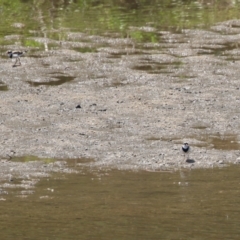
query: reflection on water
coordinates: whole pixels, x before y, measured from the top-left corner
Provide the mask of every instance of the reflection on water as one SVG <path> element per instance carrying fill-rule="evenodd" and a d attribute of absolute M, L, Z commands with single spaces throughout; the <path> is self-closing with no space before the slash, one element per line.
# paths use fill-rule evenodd
<path fill-rule="evenodd" d="M 18 240 L 27 235 L 29 239 L 142 239 L 223 239 L 239 239 L 240 230 L 239 197 L 240 186 L 239 181 L 239 167 L 232 166 L 220 169 L 184 171 L 169 173 L 160 172 L 156 173 L 144 172 L 110 171 L 97 170 L 93 173 L 86 170 L 79 174 L 66 175 L 58 174 L 51 179 L 41 180 L 35 193 L 24 199 L 16 198 L 18 192 L 4 196 L 6 200 L 1 203 L 1 213 L 0 217 L 1 229 L 1 235 L 4 240 L 13 237 Z"/>
<path fill-rule="evenodd" d="M 85 1 L 81 0 L 75 1 L 19 1 L 9 1 L 8 4 L 1 8 L 2 23 L 0 29 L 0 38 L 1 42 L 6 41 L 2 38 L 6 35 L 23 35 L 26 37 L 45 37 L 62 41 L 67 40 L 67 35 L 64 30 L 69 29 L 73 31 L 83 32 L 92 35 L 100 34 L 106 36 L 110 33 L 118 33 L 118 37 L 130 37 L 141 42 L 159 42 L 159 33 L 152 30 L 165 30 L 177 32 L 184 28 L 201 27 L 208 27 L 214 23 L 231 19 L 235 19 L 239 17 L 239 1 L 233 1 L 224 0 L 216 1 L 194 1 L 172 0 L 142 1 L 144 0 L 134 1 L 125 1 L 120 0 L 114 1 L 107 0 L 103 1 Z M 36 47 L 36 42 L 29 40 L 20 39 L 25 46 Z"/>

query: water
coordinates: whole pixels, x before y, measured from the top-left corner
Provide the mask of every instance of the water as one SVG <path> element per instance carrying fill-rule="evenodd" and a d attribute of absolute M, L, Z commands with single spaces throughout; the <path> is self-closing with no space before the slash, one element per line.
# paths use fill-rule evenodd
<path fill-rule="evenodd" d="M 231 166 L 226 168 L 218 169 L 172 172 L 139 172 L 117 171 L 85 170 L 80 174 L 55 174 L 53 178 L 40 181 L 34 194 L 24 198 L 17 197 L 18 190 L 14 190 L 10 195 L 2 196 L 7 200 L 1 202 L 0 226 L 2 239 L 124 239 L 229 239 L 239 239 L 240 230 L 239 197 L 240 190 L 239 173 L 239 167 Z"/>
<path fill-rule="evenodd" d="M 7 91 L 8 90 L 8 86 L 4 84 L 4 83 L 0 81 L 0 91 Z"/>
<path fill-rule="evenodd" d="M 26 81 L 32 86 L 37 87 L 42 85 L 49 86 L 57 86 L 63 84 L 67 82 L 69 82 L 75 79 L 75 77 L 69 76 L 64 76 L 61 75 L 53 77 L 58 80 L 55 80 L 46 82 L 42 82 Z"/>
<path fill-rule="evenodd" d="M 0 40 L 0 44 L 7 44 L 16 43 L 16 39 L 5 38 L 6 35 L 21 35 L 19 42 L 23 45 L 31 47 L 40 47 L 40 44 L 25 38 L 30 37 L 47 37 L 51 39 L 63 40 L 67 40 L 68 37 L 66 32 L 69 30 L 77 32 L 82 32 L 91 35 L 101 35 L 113 37 L 129 37 L 141 42 L 159 42 L 159 30 L 165 30 L 177 32 L 185 28 L 207 28 L 217 22 L 224 21 L 230 19 L 237 19 L 240 17 L 239 12 L 240 3 L 237 1 L 188 1 L 177 0 L 145 1 L 88 1 L 79 0 L 75 1 L 58 1 L 12 1 L 0 7 L 1 15 Z M 140 28 L 145 28 L 144 32 Z M 148 31 L 145 31 L 148 26 Z"/>

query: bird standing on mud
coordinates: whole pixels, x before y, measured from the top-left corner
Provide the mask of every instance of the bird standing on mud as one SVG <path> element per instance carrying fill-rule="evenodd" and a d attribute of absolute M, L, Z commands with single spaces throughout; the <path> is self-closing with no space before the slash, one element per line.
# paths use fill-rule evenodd
<path fill-rule="evenodd" d="M 10 49 L 7 53 L 10 59 L 11 58 L 16 58 L 16 60 L 13 66 L 13 67 L 17 66 L 17 61 L 18 63 L 18 65 L 21 66 L 21 64 L 20 57 L 27 51 L 10 51 Z"/>
<path fill-rule="evenodd" d="M 189 153 L 190 147 L 188 143 L 184 143 L 182 146 L 182 150 L 184 153 L 184 158 L 186 153 L 187 154 L 188 152 L 188 156 L 189 158 Z"/>

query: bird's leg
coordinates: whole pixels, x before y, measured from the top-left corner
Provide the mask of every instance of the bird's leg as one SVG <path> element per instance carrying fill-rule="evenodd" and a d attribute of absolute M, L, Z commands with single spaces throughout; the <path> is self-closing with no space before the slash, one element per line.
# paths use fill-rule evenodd
<path fill-rule="evenodd" d="M 21 65 L 21 61 L 19 56 L 18 59 L 19 65 Z"/>
<path fill-rule="evenodd" d="M 17 60 L 16 58 L 16 60 L 13 66 L 16 66 Z"/>
<path fill-rule="evenodd" d="M 183 160 L 185 163 L 186 154 L 187 153 L 183 153 Z"/>

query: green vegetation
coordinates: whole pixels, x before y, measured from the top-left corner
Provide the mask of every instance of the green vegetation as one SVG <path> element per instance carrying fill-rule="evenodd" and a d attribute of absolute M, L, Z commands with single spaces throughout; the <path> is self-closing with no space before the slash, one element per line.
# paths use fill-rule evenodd
<path fill-rule="evenodd" d="M 67 28 L 69 31 L 84 32 L 92 35 L 96 34 L 101 35 L 108 33 L 118 33 L 120 37 L 130 37 L 140 42 L 158 42 L 157 31 L 165 30 L 176 31 L 186 28 L 207 28 L 217 22 L 240 17 L 240 3 L 236 1 L 234 2 L 226 0 L 210 1 L 207 4 L 202 1 L 178 0 L 134 0 L 130 1 L 124 0 L 119 0 L 115 1 L 111 0 L 79 0 L 59 1 L 55 0 L 51 1 L 45 0 L 0 0 L 0 7 L 1 15 L 0 38 L 6 35 L 17 34 L 22 35 L 25 37 L 44 37 L 47 32 L 47 36 L 53 39 L 66 40 L 67 36 L 65 32 Z M 136 29 L 142 27 L 150 27 L 155 29 L 155 32 Z M 15 23 L 22 23 L 23 27 L 17 27 Z M 24 42 L 28 46 L 32 46 L 33 42 Z"/>
<path fill-rule="evenodd" d="M 50 163 L 56 161 L 56 159 L 50 158 L 40 158 L 36 156 L 30 155 L 29 156 L 15 157 L 12 158 L 12 161 L 21 162 L 39 161 L 43 161 L 45 163 Z"/>
<path fill-rule="evenodd" d="M 23 42 L 23 46 L 30 47 L 39 48 L 43 48 L 43 44 L 36 41 L 32 39 L 25 39 Z"/>

